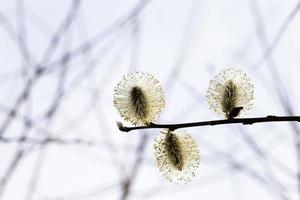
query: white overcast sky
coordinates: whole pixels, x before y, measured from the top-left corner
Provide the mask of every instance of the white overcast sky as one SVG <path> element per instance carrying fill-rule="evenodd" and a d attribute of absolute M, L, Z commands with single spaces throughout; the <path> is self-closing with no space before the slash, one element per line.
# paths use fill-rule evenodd
<path fill-rule="evenodd" d="M 191 128 L 187 129 L 198 142 L 202 158 L 200 167 L 192 183 L 185 185 L 173 185 L 161 176 L 154 163 L 152 143 L 158 130 L 138 131 L 123 134 L 116 129 L 115 121 L 122 121 L 113 105 L 113 88 L 125 73 L 136 70 L 152 73 L 161 82 L 166 94 L 166 108 L 158 122 L 170 123 L 219 119 L 208 107 L 205 96 L 210 79 L 225 67 L 240 67 L 246 71 L 255 85 L 255 102 L 249 116 L 255 116 L 300 114 L 299 76 L 300 72 L 300 17 L 296 8 L 298 0 L 228 0 L 224 1 L 208 0 L 83 0 L 79 1 L 61 0 L 0 0 L 0 128 L 5 138 L 29 137 L 35 141 L 26 143 L 6 142 L 2 139 L 0 145 L 0 200 L 63 200 L 122 199 L 122 182 L 129 177 L 133 179 L 128 199 L 153 199 L 157 200 L 202 199 L 247 200 L 299 199 L 296 174 L 299 169 L 295 145 L 298 125 L 290 123 L 259 124 L 251 126 L 234 125 Z M 44 145 L 32 144 L 49 137 L 58 138 L 75 144 L 51 144 Z M 47 70 L 35 78 L 36 66 Z M 30 127 L 25 125 L 26 118 L 33 122 Z M 13 118 L 8 114 L 13 110 L 17 112 Z M 140 156 L 143 160 L 136 166 L 136 160 Z M 29 91 L 24 100 L 24 91 Z M 53 110 L 53 115 L 46 115 Z M 82 144 L 76 144 L 77 139 Z"/>

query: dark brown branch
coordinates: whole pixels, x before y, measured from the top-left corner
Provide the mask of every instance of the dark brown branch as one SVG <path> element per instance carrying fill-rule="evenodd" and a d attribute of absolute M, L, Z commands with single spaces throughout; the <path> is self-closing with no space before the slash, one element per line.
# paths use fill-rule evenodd
<path fill-rule="evenodd" d="M 251 125 L 255 123 L 273 122 L 286 121 L 295 121 L 300 122 L 300 116 L 274 116 L 270 115 L 265 117 L 247 118 L 224 119 L 222 120 L 205 121 L 197 122 L 184 123 L 174 124 L 157 124 L 151 123 L 151 124 L 147 126 L 143 126 L 127 127 L 122 125 L 122 123 L 118 122 L 117 121 L 117 125 L 120 131 L 127 132 L 134 130 L 142 129 L 163 128 L 174 130 L 182 128 L 194 127 L 203 126 L 210 126 L 227 124 L 231 124 L 240 123 L 244 125 Z"/>

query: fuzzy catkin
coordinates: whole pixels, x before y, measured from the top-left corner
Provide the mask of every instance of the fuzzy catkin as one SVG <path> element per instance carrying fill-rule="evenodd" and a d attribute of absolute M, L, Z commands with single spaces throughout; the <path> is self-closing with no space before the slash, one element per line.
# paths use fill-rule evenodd
<path fill-rule="evenodd" d="M 225 117 L 225 118 L 229 118 L 229 114 L 234 109 L 238 107 L 243 108 L 239 110 L 238 115 L 242 115 L 252 108 L 254 96 L 254 87 L 250 79 L 247 75 L 242 69 L 234 68 L 227 68 L 222 71 L 211 80 L 207 92 L 207 101 L 210 109 L 214 111 L 218 114 Z"/>
<path fill-rule="evenodd" d="M 156 164 L 161 174 L 171 182 L 176 183 L 186 183 L 191 182 L 200 164 L 200 160 L 201 158 L 196 141 L 192 137 L 191 135 L 187 133 L 183 130 L 177 131 L 179 130 L 173 131 L 168 130 L 168 131 L 160 133 L 156 136 L 154 143 L 154 155 L 156 160 Z"/>
<path fill-rule="evenodd" d="M 164 108 L 165 106 L 165 102 L 163 89 L 160 85 L 158 80 L 156 80 L 152 74 L 141 72 L 133 72 L 124 76 L 114 89 L 114 105 L 124 120 L 130 122 L 134 125 L 145 125 L 155 121 Z"/>

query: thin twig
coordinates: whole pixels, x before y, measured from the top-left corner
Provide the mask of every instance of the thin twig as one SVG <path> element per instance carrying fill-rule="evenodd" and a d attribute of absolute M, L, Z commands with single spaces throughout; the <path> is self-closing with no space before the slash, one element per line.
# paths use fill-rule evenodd
<path fill-rule="evenodd" d="M 295 121 L 300 122 L 300 116 L 276 116 L 270 115 L 265 117 L 247 118 L 238 118 L 232 119 L 214 120 L 210 121 L 192 122 L 188 123 L 168 124 L 156 124 L 152 123 L 146 126 L 141 126 L 129 127 L 123 126 L 123 124 L 117 121 L 117 125 L 120 131 L 127 132 L 134 130 L 142 129 L 163 128 L 168 128 L 166 129 L 174 130 L 182 128 L 192 127 L 205 126 L 212 126 L 216 125 L 229 124 L 240 123 L 244 125 L 251 125 L 255 123 L 273 122 L 284 121 Z"/>

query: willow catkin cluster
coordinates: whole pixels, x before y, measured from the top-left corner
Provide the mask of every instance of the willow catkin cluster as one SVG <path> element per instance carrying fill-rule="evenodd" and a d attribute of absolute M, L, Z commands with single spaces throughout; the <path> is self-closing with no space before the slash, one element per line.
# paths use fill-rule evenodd
<path fill-rule="evenodd" d="M 247 112 L 248 110 L 252 108 L 253 100 L 254 99 L 253 95 L 254 87 L 250 79 L 247 75 L 243 70 L 235 68 L 228 68 L 223 70 L 210 81 L 209 86 L 207 93 L 207 100 L 210 108 L 218 114 L 227 118 L 232 118 Z"/>
<path fill-rule="evenodd" d="M 155 121 L 164 108 L 165 105 L 164 94 L 163 90 L 159 83 L 159 81 L 154 78 L 154 76 L 148 73 L 140 72 L 134 72 L 123 76 L 122 80 L 118 83 L 114 90 L 114 104 L 117 109 L 122 117 L 127 121 L 135 125 L 141 125 L 148 124 Z"/>
<path fill-rule="evenodd" d="M 141 72 L 134 72 L 123 76 L 122 80 L 118 83 L 114 90 L 114 104 L 121 116 L 126 121 L 130 122 L 135 125 L 148 125 L 155 121 L 165 106 L 164 93 L 159 81 L 155 79 L 153 75 Z M 184 131 L 172 130 L 167 130 L 158 134 L 154 142 L 154 154 L 157 166 L 162 175 L 170 181 L 176 183 L 189 183 L 195 175 L 200 163 L 200 155 L 196 141 L 189 134 Z M 241 69 L 231 68 L 227 68 L 214 77 L 214 79 L 210 81 L 207 93 L 207 97 L 209 108 L 228 119 L 231 119 L 244 113 L 252 107 L 253 97 L 253 86 L 248 76 Z M 118 127 L 122 128 L 122 123 L 117 123 Z"/>
<path fill-rule="evenodd" d="M 147 125 L 155 121 L 165 106 L 164 94 L 162 88 L 159 84 L 158 80 L 155 79 L 153 75 L 141 72 L 134 72 L 123 76 L 122 80 L 118 83 L 114 90 L 114 104 L 121 116 L 126 121 L 130 122 L 135 125 Z M 155 159 L 158 167 L 163 176 L 172 182 L 177 183 L 186 183 L 191 181 L 195 174 L 195 172 L 200 163 L 200 156 L 196 142 L 190 135 L 183 131 L 165 131 L 167 132 L 159 133 L 154 142 Z M 122 123 L 117 123 L 119 128 L 123 126 Z"/>
<path fill-rule="evenodd" d="M 172 131 L 168 130 L 158 134 L 155 139 L 154 144 L 154 153 L 156 161 L 156 164 L 160 171 L 162 175 L 166 178 L 171 182 L 176 183 L 186 183 L 190 182 L 195 175 L 195 173 L 198 168 L 200 164 L 200 155 L 196 141 L 192 137 L 192 136 L 184 131 Z"/>

